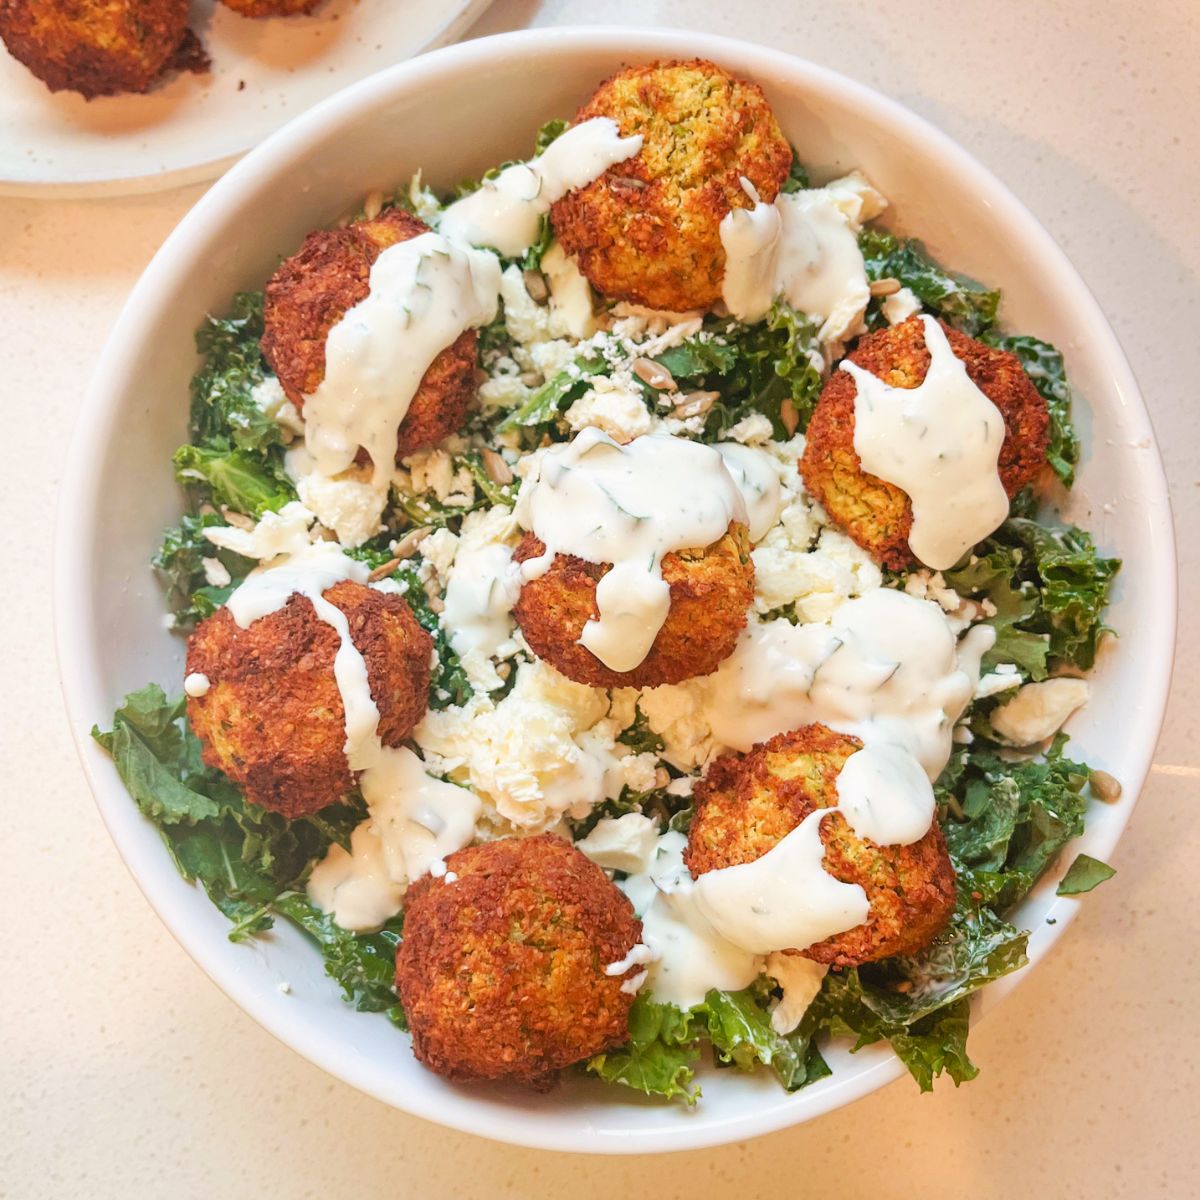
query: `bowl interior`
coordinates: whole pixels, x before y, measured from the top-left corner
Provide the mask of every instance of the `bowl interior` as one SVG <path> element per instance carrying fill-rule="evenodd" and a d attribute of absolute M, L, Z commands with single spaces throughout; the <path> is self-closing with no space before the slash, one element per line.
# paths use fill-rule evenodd
<path fill-rule="evenodd" d="M 355 1013 L 342 1004 L 317 955 L 291 928 L 244 947 L 227 942 L 225 921 L 201 893 L 179 880 L 153 828 L 138 815 L 106 757 L 86 737 L 93 722 L 105 724 L 121 695 L 151 680 L 179 689 L 183 645 L 163 627 L 163 603 L 147 564 L 163 528 L 177 520 L 180 498 L 170 470 L 170 453 L 185 438 L 188 383 L 197 361 L 192 336 L 205 311 L 223 311 L 235 290 L 258 287 L 308 231 L 334 220 L 374 188 L 392 188 L 420 167 L 429 181 L 444 186 L 507 158 L 525 157 L 543 120 L 572 113 L 597 82 L 625 62 L 701 54 L 762 83 L 788 136 L 818 180 L 857 166 L 891 199 L 890 227 L 922 237 L 935 257 L 1004 289 L 1004 322 L 1057 343 L 1067 357 L 1086 456 L 1079 483 L 1064 511 L 1125 560 L 1110 620 L 1122 637 L 1102 659 L 1091 704 L 1072 725 L 1073 750 L 1126 783 L 1120 803 L 1095 810 L 1079 847 L 1101 858 L 1112 850 L 1149 765 L 1168 685 L 1174 622 L 1174 559 L 1165 483 L 1145 410 L 1111 331 L 1066 259 L 1013 196 L 943 135 L 879 95 L 821 68 L 759 47 L 693 34 L 587 29 L 515 34 L 453 47 L 382 74 L 328 101 L 265 143 L 212 189 L 165 244 L 131 297 L 97 371 L 78 430 L 61 503 L 56 560 L 59 648 L 71 719 L 100 809 L 136 879 L 174 933 L 214 980 L 270 1031 L 331 1073 L 399 1108 L 457 1128 L 512 1142 L 568 1150 L 631 1152 L 686 1148 L 742 1138 L 807 1119 L 864 1094 L 900 1073 L 898 1062 L 883 1049 L 832 1053 L 833 1077 L 790 1097 L 770 1079 L 710 1073 L 697 1111 L 644 1103 L 632 1094 L 573 1081 L 547 1097 L 500 1089 L 464 1090 L 423 1071 L 384 1017 Z M 1027 900 L 1019 918 L 1034 931 L 1030 955 L 1036 961 L 1064 929 L 1078 902 L 1055 898 L 1048 879 Z M 1020 974 L 986 990 L 981 1007 L 988 1007 L 1020 979 Z"/>

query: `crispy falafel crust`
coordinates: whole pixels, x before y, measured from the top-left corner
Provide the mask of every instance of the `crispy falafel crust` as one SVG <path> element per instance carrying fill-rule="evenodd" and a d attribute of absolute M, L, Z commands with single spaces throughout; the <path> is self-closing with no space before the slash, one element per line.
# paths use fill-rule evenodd
<path fill-rule="evenodd" d="M 733 651 L 753 599 L 754 574 L 746 528 L 735 522 L 721 539 L 704 549 L 686 549 L 664 555 L 661 572 L 670 589 L 670 610 L 646 658 L 631 672 L 619 672 L 609 668 L 577 641 L 587 621 L 597 618 L 596 590 L 599 580 L 612 568 L 606 564 L 593 564 L 575 556 L 558 554 L 545 574 L 523 585 L 513 613 L 531 650 L 569 679 L 596 687 L 652 687 L 709 674 Z M 545 544 L 532 533 L 526 533 L 513 555 L 517 563 L 545 554 Z"/>
<path fill-rule="evenodd" d="M 836 778 L 847 758 L 862 746 L 859 740 L 815 723 L 771 738 L 744 755 L 728 754 L 717 758 L 696 788 L 696 809 L 684 858 L 693 875 L 757 860 L 816 809 L 837 806 Z M 863 886 L 871 908 L 867 922 L 796 953 L 832 966 L 852 966 L 896 955 L 913 953 L 927 945 L 947 923 L 955 905 L 955 874 L 937 821 L 923 838 L 910 846 L 882 846 L 856 836 L 840 811 L 822 820 L 821 837 L 825 846 L 824 867 L 835 879 Z"/>
<path fill-rule="evenodd" d="M 209 677 L 208 693 L 187 699 L 188 720 L 202 743 L 203 760 L 239 784 L 250 801 L 292 819 L 315 812 L 342 798 L 353 783 L 345 752 L 345 711 L 334 673 L 334 658 L 341 641 L 335 629 L 317 617 L 309 598 L 293 594 L 284 607 L 241 629 L 224 606 L 200 624 L 189 639 L 186 670 Z M 352 640 L 366 662 L 371 693 L 380 713 L 379 734 L 384 746 L 398 746 L 426 712 L 432 642 L 403 598 L 351 582 L 340 582 L 323 593 L 348 619 Z"/>
<path fill-rule="evenodd" d="M 448 857 L 446 867 L 458 877 L 451 883 L 425 875 L 407 893 L 403 940 L 397 951 L 396 987 L 411 1029 L 415 1056 L 430 1070 L 457 1080 L 509 1079 L 543 1090 L 554 1084 L 557 1070 L 627 1041 L 632 994 L 622 992 L 623 976 L 606 976 L 604 966 L 622 960 L 641 937 L 641 926 L 629 902 L 598 867 L 570 844 L 550 834 L 527 838 L 510 838 L 469 847 Z"/>
<path fill-rule="evenodd" d="M 324 0 L 220 0 L 225 6 L 245 17 L 255 19 L 283 16 L 307 15 L 315 10 Z"/>
<path fill-rule="evenodd" d="M 806 443 L 800 466 L 806 489 L 822 503 L 832 520 L 873 557 L 891 570 L 905 570 L 917 563 L 907 543 L 912 525 L 912 504 L 903 490 L 864 471 L 854 446 L 856 383 L 846 370 L 834 370 L 823 390 L 806 433 Z M 1049 417 L 1046 404 L 1013 354 L 981 343 L 940 322 L 955 356 L 965 363 L 968 376 L 1002 413 L 1006 431 L 998 463 L 1000 478 L 1010 499 L 1035 479 L 1045 462 L 1049 435 Z M 915 388 L 924 380 L 930 361 L 921 316 L 914 316 L 895 326 L 864 336 L 848 359 L 894 387 Z"/>
<path fill-rule="evenodd" d="M 187 27 L 189 0 L 136 0 L 116 5 L 109 0 L 0 0 L 0 35 L 11 53 L 53 92 L 72 89 L 88 99 L 128 92 L 146 92 L 172 69 L 205 72 L 210 65 L 197 36 Z"/>
<path fill-rule="evenodd" d="M 598 180 L 559 199 L 550 210 L 554 231 L 566 252 L 577 256 L 582 272 L 603 296 L 675 311 L 709 307 L 719 301 L 726 257 L 719 236 L 719 221 L 734 207 L 752 206 L 739 180 L 748 177 L 765 203 L 773 202 L 789 172 L 793 154 L 759 86 L 733 76 L 712 62 L 697 59 L 626 68 L 605 81 L 575 116 L 575 124 L 596 117 L 612 117 L 623 136 L 642 135 L 645 143 L 637 155 L 608 169 Z"/>
<path fill-rule="evenodd" d="M 430 231 L 427 225 L 402 209 L 393 207 L 370 219 L 364 219 L 338 229 L 310 232 L 298 252 L 283 262 L 265 288 L 263 355 L 276 373 L 287 397 L 302 412 L 305 396 L 313 393 L 324 379 L 326 338 L 346 312 L 368 296 L 371 267 L 381 252 L 391 246 Z M 477 331 L 468 329 L 434 359 L 421 381 L 398 432 L 397 459 L 438 442 L 461 428 L 475 393 Z"/>

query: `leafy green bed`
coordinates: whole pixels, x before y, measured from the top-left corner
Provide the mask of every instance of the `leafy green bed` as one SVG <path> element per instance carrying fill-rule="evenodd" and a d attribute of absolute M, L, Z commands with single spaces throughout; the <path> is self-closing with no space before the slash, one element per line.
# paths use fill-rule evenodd
<path fill-rule="evenodd" d="M 766 978 L 738 994 L 715 992 L 687 1013 L 640 994 L 632 1011 L 630 1044 L 586 1063 L 587 1072 L 652 1094 L 695 1100 L 694 1067 L 707 1047 L 718 1065 L 746 1069 L 763 1063 L 792 1091 L 830 1073 L 819 1049 L 828 1037 L 849 1038 L 854 1049 L 887 1039 L 924 1091 L 944 1071 L 958 1084 L 978 1073 L 967 1054 L 970 994 L 1025 963 L 1028 935 L 1005 918 L 1084 825 L 1088 768 L 1065 757 L 1061 737 L 1041 761 L 1015 761 L 994 745 L 984 700 L 973 710 L 971 746 L 959 747 L 938 783 L 940 814 L 958 877 L 958 904 L 950 927 L 922 954 L 830 974 L 798 1029 L 782 1037 L 769 1025 L 774 986 Z M 198 882 L 230 920 L 235 942 L 262 933 L 279 916 L 296 924 L 318 945 L 330 976 L 359 1011 L 383 1011 L 401 1028 L 405 1021 L 392 988 L 394 951 L 403 927 L 400 917 L 369 936 L 343 931 L 308 901 L 303 885 L 312 866 L 334 842 L 344 845 L 366 810 L 357 794 L 313 817 L 290 821 L 249 804 L 229 780 L 203 763 L 182 702 L 152 685 L 127 697 L 107 732 L 92 731 L 111 755 L 136 804 L 157 826 L 182 876 Z M 220 606 L 253 563 L 207 543 L 202 531 L 231 512 L 255 518 L 293 499 L 279 426 L 262 411 L 251 392 L 268 374 L 257 345 L 262 327 L 262 295 L 238 295 L 228 316 L 208 319 L 196 340 L 204 362 L 192 384 L 191 439 L 174 457 L 188 512 L 166 535 L 154 560 L 179 629 L 186 630 Z M 969 563 L 945 576 L 960 594 L 990 600 L 998 640 L 983 664 L 1014 663 L 1034 681 L 1063 665 L 1086 669 L 1094 662 L 1116 561 L 1099 556 L 1085 531 L 1042 524 L 1028 495 Z M 806 426 L 822 384 L 811 358 L 816 332 L 808 319 L 778 304 L 765 322 L 750 328 L 710 317 L 701 333 L 658 359 L 683 384 L 719 394 L 698 437 L 713 442 L 751 412 L 768 416 L 778 438 Z M 918 243 L 866 229 L 861 242 L 871 278 L 895 277 L 933 312 L 960 330 L 1018 353 L 1050 407 L 1053 423 L 1050 465 L 1069 487 L 1079 456 L 1062 356 L 1037 338 L 1003 336 L 995 326 L 1000 293 L 948 273 L 928 258 Z M 560 415 L 605 363 L 587 358 L 551 379 L 518 409 L 475 422 L 485 436 L 512 429 L 530 446 L 545 434 L 561 438 Z M 390 558 L 387 541 L 410 524 L 453 524 L 472 508 L 511 500 L 513 489 L 493 484 L 476 455 L 463 457 L 476 490 L 472 504 L 449 511 L 429 495 L 398 496 L 389 532 L 356 552 L 376 566 Z M 429 696 L 433 707 L 465 701 L 471 689 L 408 565 L 397 570 L 422 623 L 436 635 L 439 661 Z M 589 818 L 637 809 L 656 813 L 674 829 L 687 829 L 689 802 L 661 791 L 624 795 Z M 1082 855 L 1058 889 L 1066 894 L 1087 891 L 1112 871 Z M 662 749 L 640 720 L 622 738 L 639 750 Z M 484 330 L 484 345 L 503 345 L 503 322 Z M 209 582 L 214 557 L 230 581 Z M 883 323 L 873 302 L 868 324 Z"/>

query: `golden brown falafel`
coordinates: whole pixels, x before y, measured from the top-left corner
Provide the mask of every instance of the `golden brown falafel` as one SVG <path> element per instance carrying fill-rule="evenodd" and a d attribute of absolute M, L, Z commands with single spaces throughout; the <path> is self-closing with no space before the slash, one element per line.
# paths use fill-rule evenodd
<path fill-rule="evenodd" d="M 696 788 L 696 807 L 684 860 L 694 876 L 758 859 L 816 809 L 837 806 L 836 778 L 845 760 L 862 746 L 859 740 L 815 723 L 774 737 L 743 755 L 729 754 L 717 758 Z M 863 886 L 871 909 L 866 922 L 800 951 L 805 957 L 828 965 L 851 966 L 921 949 L 945 926 L 955 906 L 955 875 L 937 822 L 919 842 L 904 846 L 883 846 L 856 836 L 841 812 L 834 812 L 821 822 L 825 869 L 838 880 Z"/>
<path fill-rule="evenodd" d="M 238 783 L 249 800 L 291 819 L 313 813 L 340 799 L 354 784 L 345 753 L 345 710 L 334 674 L 334 658 L 341 641 L 337 632 L 318 617 L 309 598 L 296 594 L 280 609 L 242 629 L 224 607 L 197 626 L 188 643 L 186 670 L 209 678 L 207 693 L 187 700 L 188 720 L 202 743 L 204 761 Z M 398 746 L 426 712 L 432 642 L 403 598 L 345 580 L 324 591 L 323 596 L 347 616 L 353 642 L 366 662 L 371 694 L 380 712 L 378 735 L 386 747 Z"/>
<path fill-rule="evenodd" d="M 0 35 L 11 53 L 52 91 L 73 90 L 88 98 L 128 92 L 146 92 L 170 69 L 206 71 L 209 64 L 200 42 L 187 26 L 189 0 L 0 0 Z"/>
<path fill-rule="evenodd" d="M 536 837 L 505 839 L 469 847 L 448 857 L 445 879 L 422 877 L 407 893 L 403 940 L 397 951 L 396 987 L 411 1029 L 415 1056 L 429 1069 L 456 1080 L 509 1079 L 543 1089 L 553 1084 L 557 1070 L 627 1041 L 632 994 L 622 990 L 624 977 L 606 974 L 605 966 L 623 960 L 642 935 L 631 905 L 602 870 L 571 845 L 548 833 Z"/>
<path fill-rule="evenodd" d="M 313 12 L 324 0 L 220 0 L 225 6 L 245 17 L 255 19 L 282 16 L 306 15 Z"/>
<path fill-rule="evenodd" d="M 823 505 L 832 520 L 866 551 L 891 570 L 905 570 L 916 563 L 908 542 L 912 521 L 912 505 L 903 490 L 864 471 L 854 446 L 856 383 L 848 371 L 835 370 L 824 388 L 808 428 L 800 467 L 806 488 Z M 1048 406 L 1012 353 L 985 345 L 941 323 L 955 356 L 965 363 L 968 376 L 1002 413 L 1006 431 L 998 463 L 1000 477 L 1009 498 L 1035 479 L 1045 462 L 1049 435 Z M 930 360 L 921 316 L 914 316 L 897 325 L 864 336 L 848 359 L 894 387 L 915 388 L 924 380 Z"/>
<path fill-rule="evenodd" d="M 608 169 L 598 180 L 557 200 L 551 211 L 552 228 L 565 251 L 578 257 L 582 272 L 603 296 L 676 311 L 710 307 L 720 299 L 725 260 L 718 224 L 731 209 L 753 206 L 740 181 L 748 177 L 765 203 L 772 203 L 788 175 L 793 155 L 759 86 L 733 76 L 712 62 L 700 59 L 626 68 L 604 82 L 575 116 L 575 124 L 596 117 L 612 117 L 623 136 L 642 135 L 645 142 L 637 155 Z"/>
<path fill-rule="evenodd" d="M 326 339 L 331 328 L 355 305 L 368 296 L 371 266 L 384 249 L 429 231 L 424 223 L 402 209 L 393 207 L 339 229 L 315 231 L 307 236 L 299 252 L 283 262 L 265 288 L 263 355 L 277 374 L 285 394 L 301 412 L 305 396 L 313 393 L 324 379 Z M 398 432 L 397 459 L 432 445 L 461 428 L 475 391 L 477 331 L 469 329 L 436 357 L 424 376 Z"/>
<path fill-rule="evenodd" d="M 662 576 L 670 588 L 670 611 L 646 658 L 631 672 L 612 671 L 578 641 L 586 622 L 598 618 L 596 590 L 599 580 L 612 568 L 606 564 L 594 564 L 572 555 L 557 554 L 545 574 L 523 585 L 513 613 L 530 648 L 567 678 L 596 687 L 654 687 L 712 673 L 733 650 L 753 599 L 754 573 L 745 526 L 733 522 L 724 536 L 708 547 L 667 553 L 662 560 Z M 513 556 L 518 563 L 544 555 L 545 544 L 532 533 L 526 533 Z"/>

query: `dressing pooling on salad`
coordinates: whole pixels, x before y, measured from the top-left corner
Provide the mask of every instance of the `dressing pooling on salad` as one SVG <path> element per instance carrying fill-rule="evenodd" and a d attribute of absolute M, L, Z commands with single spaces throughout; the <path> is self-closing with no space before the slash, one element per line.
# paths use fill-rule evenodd
<path fill-rule="evenodd" d="M 189 442 L 175 457 L 189 509 L 154 560 L 189 652 L 172 700 L 154 685 L 130 696 L 100 738 L 185 875 L 204 886 L 241 941 L 284 917 L 312 938 L 349 1002 L 409 1030 L 418 1061 L 455 1081 L 502 1079 L 546 1088 L 565 1067 L 664 1098 L 697 1099 L 696 1062 L 772 1070 L 790 1091 L 830 1073 L 821 1049 L 839 1037 L 890 1042 L 924 1088 L 944 1069 L 959 1083 L 976 1073 L 964 1046 L 970 993 L 1024 964 L 1027 935 L 1007 915 L 1084 826 L 1088 769 L 1064 757 L 1061 723 L 1086 700 L 1116 561 L 1101 557 L 1083 530 L 1054 527 L 1038 503 L 1047 470 L 1069 483 L 1077 455 L 1060 356 L 1047 344 L 996 329 L 998 294 L 948 271 L 874 223 L 888 203 L 859 172 L 810 181 L 758 86 L 700 61 L 627 67 L 599 86 L 573 121 L 544 126 L 534 154 L 452 194 L 413 180 L 289 258 L 271 280 L 271 303 L 243 294 L 202 330 Z"/>

